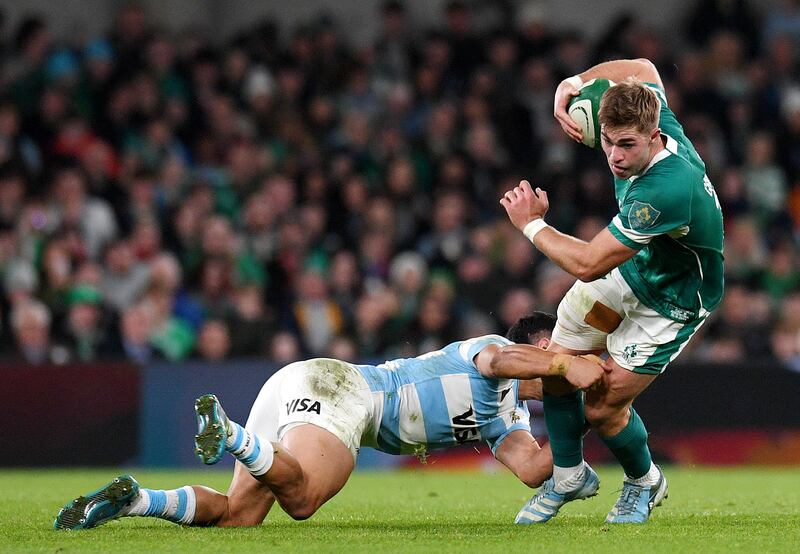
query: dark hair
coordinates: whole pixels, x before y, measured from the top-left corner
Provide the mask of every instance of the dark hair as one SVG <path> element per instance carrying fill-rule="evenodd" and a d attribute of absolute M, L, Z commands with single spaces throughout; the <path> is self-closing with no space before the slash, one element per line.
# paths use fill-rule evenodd
<path fill-rule="evenodd" d="M 550 314 L 540 311 L 536 311 L 531 314 L 521 317 L 515 324 L 511 326 L 506 334 L 507 338 L 515 343 L 524 344 L 531 344 L 542 338 L 549 337 L 553 330 L 556 322 L 556 317 Z"/>

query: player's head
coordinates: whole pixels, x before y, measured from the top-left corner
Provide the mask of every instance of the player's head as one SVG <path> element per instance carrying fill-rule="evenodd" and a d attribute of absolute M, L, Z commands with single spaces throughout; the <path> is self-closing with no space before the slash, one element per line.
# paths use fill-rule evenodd
<path fill-rule="evenodd" d="M 660 131 L 659 127 L 660 101 L 654 90 L 641 82 L 630 79 L 608 89 L 602 97 L 598 113 L 598 118 L 601 129 L 601 145 L 607 157 L 607 161 L 612 172 L 617 178 L 627 179 L 634 175 L 639 175 L 649 163 L 660 144 Z"/>
<path fill-rule="evenodd" d="M 522 344 L 530 344 L 542 348 L 546 348 L 550 342 L 550 338 L 556 322 L 556 318 L 552 315 L 544 312 L 537 311 L 518 319 L 516 323 L 510 327 L 506 335 L 508 339 L 515 343 Z"/>

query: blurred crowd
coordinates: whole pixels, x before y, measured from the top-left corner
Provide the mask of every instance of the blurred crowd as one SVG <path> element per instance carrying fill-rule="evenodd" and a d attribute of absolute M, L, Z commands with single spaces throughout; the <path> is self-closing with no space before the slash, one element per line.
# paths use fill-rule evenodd
<path fill-rule="evenodd" d="M 683 15 L 679 29 L 654 29 L 623 13 L 593 41 L 577 31 L 555 31 L 537 3 L 498 3 L 489 29 L 471 2 L 446 2 L 439 29 L 417 28 L 401 1 L 370 5 L 381 25 L 378 37 L 368 46 L 350 46 L 344 23 L 325 15 L 291 29 L 266 19 L 221 44 L 212 33 L 168 32 L 155 26 L 142 6 L 125 4 L 108 35 L 55 41 L 45 15 L 27 17 L 0 35 L 0 361 L 36 364 L 119 359 L 136 361 L 262 357 L 284 362 L 317 355 L 357 361 L 418 354 L 457 339 L 503 330 L 519 316 L 535 309 L 553 311 L 574 280 L 541 256 L 508 222 L 497 199 L 523 177 L 549 191 L 551 225 L 587 240 L 608 223 L 616 209 L 609 172 L 602 154 L 567 140 L 552 118 L 552 96 L 559 81 L 605 59 L 646 56 L 657 65 L 665 82 L 669 101 L 707 165 L 725 214 L 727 291 L 723 304 L 682 358 L 725 363 L 773 357 L 800 371 L 800 273 L 797 262 L 800 207 L 800 4 L 699 0 Z"/>

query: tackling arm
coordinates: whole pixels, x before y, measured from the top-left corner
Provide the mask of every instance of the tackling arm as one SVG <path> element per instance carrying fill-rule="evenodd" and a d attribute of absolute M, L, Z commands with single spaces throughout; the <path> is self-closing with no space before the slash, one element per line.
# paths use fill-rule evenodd
<path fill-rule="evenodd" d="M 546 351 L 535 346 L 523 344 L 513 344 L 505 346 L 490 344 L 475 356 L 475 364 L 481 374 L 486 377 L 517 379 L 531 379 L 548 376 L 562 376 L 573 385 L 584 390 L 594 385 L 602 378 L 604 371 L 596 360 Z"/>

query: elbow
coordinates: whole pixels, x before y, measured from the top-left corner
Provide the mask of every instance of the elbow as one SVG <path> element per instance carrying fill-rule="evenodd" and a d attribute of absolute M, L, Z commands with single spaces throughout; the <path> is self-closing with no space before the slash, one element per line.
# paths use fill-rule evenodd
<path fill-rule="evenodd" d="M 593 271 L 589 271 L 591 272 L 586 272 L 579 275 L 577 277 L 581 282 L 588 283 L 594 281 L 604 276 L 607 272 Z"/>
<path fill-rule="evenodd" d="M 502 365 L 502 360 L 503 354 L 499 351 L 495 353 L 489 363 L 488 370 L 480 371 L 481 374 L 485 377 L 493 377 L 498 376 L 498 374 Z"/>
<path fill-rule="evenodd" d="M 641 67 L 641 71 L 636 73 L 647 72 L 657 72 L 657 69 L 653 62 L 646 58 L 638 58 L 632 61 L 638 63 Z"/>
<path fill-rule="evenodd" d="M 607 273 L 605 269 L 595 264 L 580 264 L 573 275 L 582 282 L 590 282 L 598 279 Z"/>

